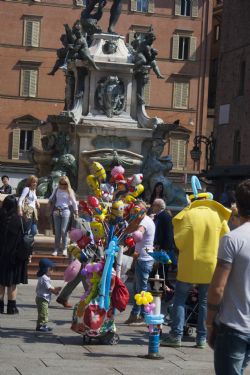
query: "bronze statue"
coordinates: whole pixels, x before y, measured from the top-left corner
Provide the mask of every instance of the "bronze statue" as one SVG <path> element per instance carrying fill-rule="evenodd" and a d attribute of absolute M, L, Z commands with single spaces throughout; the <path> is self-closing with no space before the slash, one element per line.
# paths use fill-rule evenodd
<path fill-rule="evenodd" d="M 82 26 L 79 20 L 77 20 L 71 29 L 68 24 L 64 25 L 65 30 L 65 34 L 62 34 L 60 39 L 63 45 L 63 47 L 57 50 L 57 54 L 58 58 L 55 63 L 51 71 L 47 75 L 54 75 L 59 68 L 63 68 L 67 71 L 67 63 L 71 61 L 75 61 L 77 59 L 87 61 L 93 68 L 97 70 L 99 69 L 90 55 L 88 45 L 85 36 L 83 32 Z"/>
<path fill-rule="evenodd" d="M 144 38 L 140 40 L 140 36 L 136 33 L 135 32 L 134 39 L 131 44 L 134 50 L 135 54 L 135 70 L 138 71 L 143 70 L 144 66 L 145 66 L 149 65 L 153 70 L 156 75 L 158 79 L 164 79 L 164 77 L 160 72 L 160 70 L 155 60 L 158 53 L 156 49 L 152 47 L 153 42 L 155 41 L 156 37 L 152 29 L 146 33 Z"/>
<path fill-rule="evenodd" d="M 101 32 L 100 28 L 96 25 L 96 30 L 94 29 L 93 24 L 93 20 L 95 20 L 95 23 L 101 19 L 103 14 L 103 8 L 104 8 L 106 4 L 106 0 L 87 0 L 86 3 L 86 7 L 84 11 L 82 12 L 81 19 L 82 23 L 86 29 L 87 29 L 88 19 L 92 32 L 90 32 L 90 30 L 86 30 L 87 32 L 92 34 L 95 32 Z M 108 33 L 115 34 L 114 29 L 115 25 L 116 25 L 121 13 L 122 7 L 122 0 L 113 0 L 113 2 L 112 6 L 110 10 L 110 16 L 108 29 Z M 98 6 L 96 11 L 97 12 L 93 13 L 94 8 L 98 3 Z"/>

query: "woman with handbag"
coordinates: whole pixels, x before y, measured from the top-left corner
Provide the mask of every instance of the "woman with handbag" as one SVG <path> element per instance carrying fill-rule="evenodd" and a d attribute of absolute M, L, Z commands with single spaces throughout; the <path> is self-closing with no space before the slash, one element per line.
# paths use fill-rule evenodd
<path fill-rule="evenodd" d="M 67 176 L 62 176 L 59 180 L 59 184 L 57 188 L 53 192 L 49 199 L 49 203 L 52 209 L 52 214 L 54 226 L 55 236 L 55 248 L 52 254 L 53 256 L 57 256 L 60 249 L 61 239 L 62 241 L 62 255 L 67 257 L 67 240 L 68 242 L 67 234 L 69 229 L 71 216 L 71 207 L 73 211 L 76 218 L 78 215 L 78 207 L 74 192 L 71 187 L 70 182 Z"/>
<path fill-rule="evenodd" d="M 38 180 L 37 176 L 31 175 L 27 180 L 27 186 L 23 190 L 19 199 L 18 204 L 18 214 L 24 219 L 25 227 L 25 231 L 31 233 L 34 237 L 37 233 L 37 228 L 38 214 L 37 209 L 39 209 L 40 205 L 37 198 L 36 191 Z"/>
<path fill-rule="evenodd" d="M 8 303 L 7 306 L 7 314 L 15 314 L 19 312 L 16 306 L 17 285 L 21 283 L 26 285 L 28 281 L 27 273 L 28 259 L 22 259 L 21 257 L 17 257 L 17 252 L 22 250 L 20 246 L 22 242 L 23 232 L 21 219 L 17 212 L 17 203 L 16 199 L 13 195 L 9 195 L 4 199 L 0 213 L 0 223 L 1 221 L 0 230 L 0 313 L 4 313 L 4 301 L 5 289 L 7 288 Z"/>

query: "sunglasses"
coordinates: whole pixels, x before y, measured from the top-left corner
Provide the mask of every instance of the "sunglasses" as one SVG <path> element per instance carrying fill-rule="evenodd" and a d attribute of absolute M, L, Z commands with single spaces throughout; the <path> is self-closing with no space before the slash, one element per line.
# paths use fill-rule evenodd
<path fill-rule="evenodd" d="M 65 183 L 59 183 L 59 185 L 67 186 L 69 184 Z"/>

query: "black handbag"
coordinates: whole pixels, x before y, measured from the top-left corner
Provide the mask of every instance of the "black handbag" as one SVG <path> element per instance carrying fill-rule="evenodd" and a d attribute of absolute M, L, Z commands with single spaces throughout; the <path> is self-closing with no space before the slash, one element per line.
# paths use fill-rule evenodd
<path fill-rule="evenodd" d="M 22 261 L 27 261 L 32 253 L 34 244 L 34 237 L 32 234 L 28 234 L 27 231 L 24 230 L 23 221 L 21 217 L 21 225 L 22 229 L 21 238 L 16 250 L 16 259 Z"/>

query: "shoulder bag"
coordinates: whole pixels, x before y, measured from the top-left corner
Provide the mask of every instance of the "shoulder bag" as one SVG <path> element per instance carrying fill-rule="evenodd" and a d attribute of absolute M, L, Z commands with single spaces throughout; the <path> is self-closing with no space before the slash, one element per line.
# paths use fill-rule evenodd
<path fill-rule="evenodd" d="M 26 261 L 28 260 L 30 255 L 32 254 L 34 242 L 34 237 L 32 234 L 28 234 L 27 231 L 24 230 L 24 227 L 22 218 L 20 218 L 21 222 L 21 237 L 19 243 L 17 244 L 16 255 L 16 259 L 22 261 Z"/>

